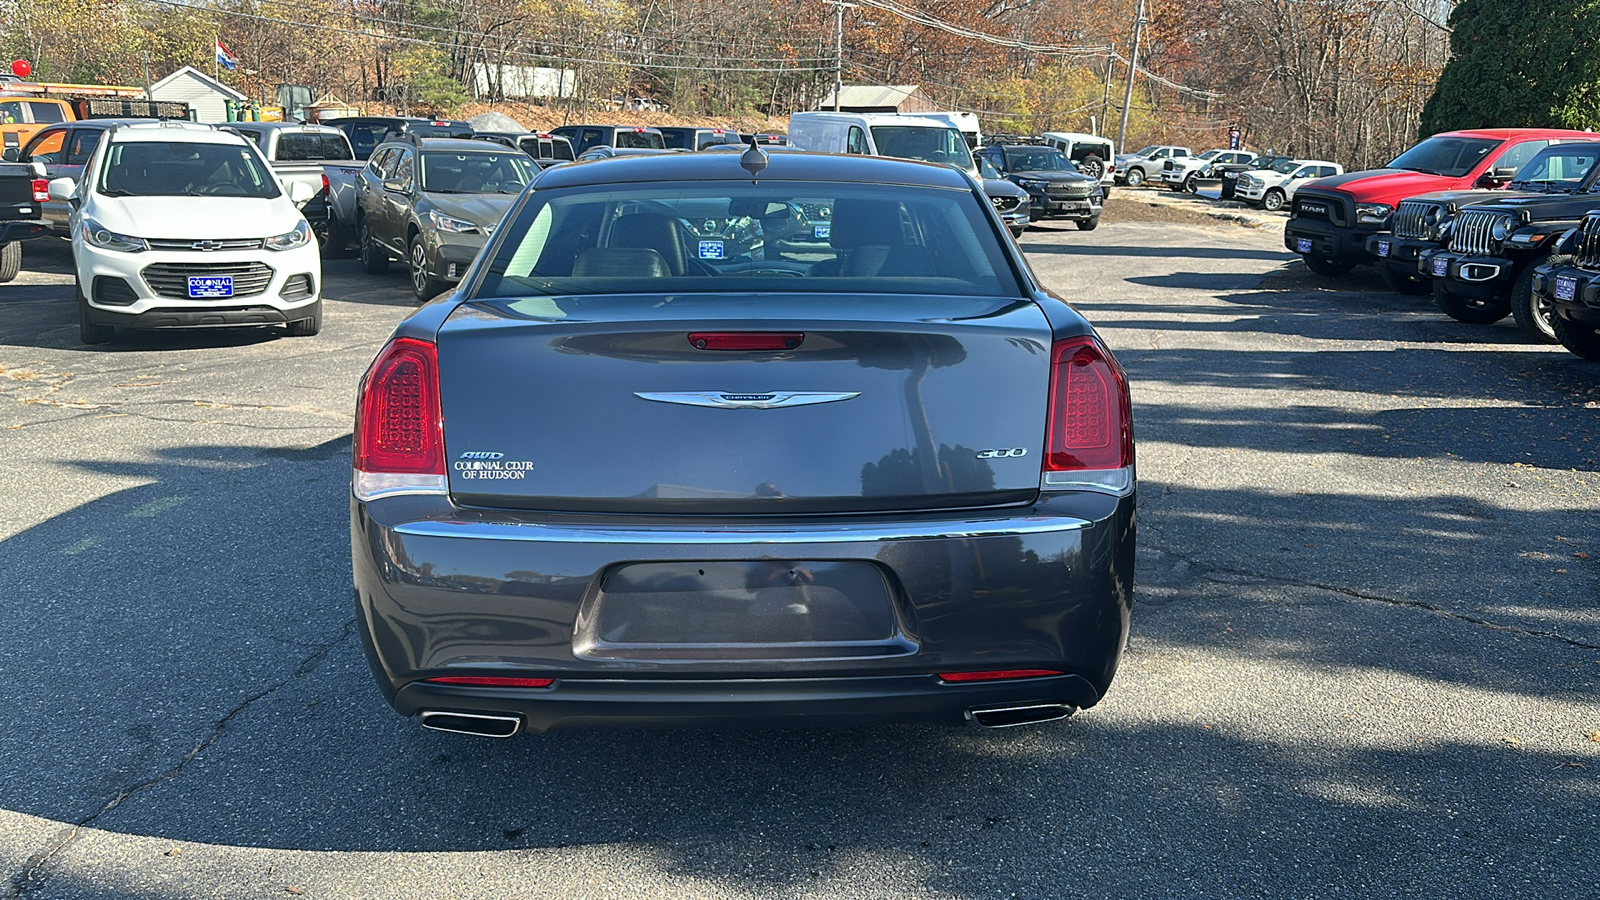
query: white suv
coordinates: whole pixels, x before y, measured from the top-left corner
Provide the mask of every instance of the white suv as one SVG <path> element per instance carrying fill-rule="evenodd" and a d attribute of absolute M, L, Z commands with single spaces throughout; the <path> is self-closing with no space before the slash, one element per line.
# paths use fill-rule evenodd
<path fill-rule="evenodd" d="M 317 244 L 296 203 L 310 199 L 303 184 L 286 190 L 252 143 L 241 135 L 191 123 L 166 122 L 123 125 L 111 129 L 84 167 L 81 182 L 61 177 L 48 183 L 49 196 L 69 202 L 81 340 L 90 345 L 113 341 L 116 328 L 156 329 L 190 327 L 286 324 L 291 335 L 315 335 L 321 327 L 321 269 Z"/>
<path fill-rule="evenodd" d="M 1287 160 L 1267 169 L 1250 170 L 1240 175 L 1236 183 L 1235 194 L 1236 198 L 1255 204 L 1268 211 L 1278 211 L 1286 207 L 1299 187 L 1314 179 L 1343 174 L 1343 167 L 1331 162 L 1320 160 Z"/>

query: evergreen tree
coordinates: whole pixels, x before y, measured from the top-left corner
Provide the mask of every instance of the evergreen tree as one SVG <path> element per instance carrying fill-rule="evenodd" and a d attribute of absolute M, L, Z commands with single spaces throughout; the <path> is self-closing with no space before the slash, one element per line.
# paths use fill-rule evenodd
<path fill-rule="evenodd" d="M 1539 127 L 1600 128 L 1600 0 L 1460 0 L 1451 15 L 1451 57 L 1421 115 L 1421 132 L 1426 135 L 1454 129 L 1480 127 Z"/>

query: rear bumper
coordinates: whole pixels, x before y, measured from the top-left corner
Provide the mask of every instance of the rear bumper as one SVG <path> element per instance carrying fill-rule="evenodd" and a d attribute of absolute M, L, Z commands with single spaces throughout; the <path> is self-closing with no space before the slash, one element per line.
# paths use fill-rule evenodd
<path fill-rule="evenodd" d="M 960 723 L 972 707 L 1038 702 L 1081 708 L 1096 704 L 1111 682 L 1126 641 L 1133 585 L 1134 497 L 1066 492 L 995 518 L 919 516 L 894 521 L 796 525 L 777 530 L 764 523 L 696 528 L 659 523 L 621 529 L 597 520 L 456 509 L 443 497 L 399 496 L 352 504 L 353 567 L 360 627 L 379 689 L 400 714 L 447 710 L 515 715 L 531 730 L 583 725 L 834 724 L 903 721 Z M 882 573 L 895 609 L 897 640 L 876 649 L 823 644 L 637 646 L 625 653 L 595 654 L 591 626 L 608 574 L 631 564 L 772 561 L 869 564 Z M 424 683 L 423 678 L 464 675 L 555 678 L 549 688 L 509 689 Z M 1004 682 L 942 683 L 937 672 L 1048 668 L 1064 675 Z"/>
<path fill-rule="evenodd" d="M 1600 327 L 1600 272 L 1587 271 L 1568 264 L 1549 266 L 1539 266 L 1534 271 L 1532 282 L 1534 292 L 1549 301 L 1556 314 L 1564 318 Z M 1558 280 L 1562 281 L 1562 290 L 1558 291 Z M 1569 283 L 1571 287 L 1570 294 L 1565 288 Z"/>
<path fill-rule="evenodd" d="M 1285 248 L 1305 256 L 1314 256 L 1336 262 L 1364 264 L 1373 262 L 1375 258 L 1367 251 L 1367 239 L 1373 233 L 1344 227 L 1322 220 L 1293 217 L 1285 224 Z M 1301 241 L 1310 242 L 1302 246 Z"/>
<path fill-rule="evenodd" d="M 1475 300 L 1488 301 L 1508 298 L 1516 275 L 1515 261 L 1505 258 L 1467 255 L 1453 252 L 1442 247 L 1421 252 L 1417 265 L 1417 273 L 1432 278 L 1450 294 Z"/>

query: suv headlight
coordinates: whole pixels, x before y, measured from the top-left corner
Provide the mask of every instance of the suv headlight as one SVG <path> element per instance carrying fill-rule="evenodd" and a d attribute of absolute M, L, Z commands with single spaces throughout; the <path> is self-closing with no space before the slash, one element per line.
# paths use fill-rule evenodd
<path fill-rule="evenodd" d="M 144 239 L 112 232 L 91 218 L 85 218 L 82 223 L 83 234 L 85 242 L 97 248 L 120 252 L 131 253 L 141 252 L 150 249 Z"/>
<path fill-rule="evenodd" d="M 1510 226 L 1508 220 L 1503 217 L 1495 220 L 1491 227 L 1490 234 L 1491 238 L 1496 241 L 1504 241 L 1510 233 Z"/>
<path fill-rule="evenodd" d="M 1047 184 L 1044 180 L 1036 179 L 1023 178 L 1018 180 L 1018 185 L 1026 190 L 1035 191 L 1043 191 Z"/>
<path fill-rule="evenodd" d="M 1387 222 L 1393 210 L 1391 206 L 1383 204 L 1357 204 L 1355 209 L 1357 224 L 1382 226 Z"/>
<path fill-rule="evenodd" d="M 478 233 L 479 227 L 471 222 L 443 215 L 436 211 L 430 210 L 429 217 L 431 224 L 438 230 L 451 233 L 468 234 Z"/>
<path fill-rule="evenodd" d="M 279 251 L 291 250 L 304 246 L 313 239 L 313 234 L 307 222 L 303 218 L 292 231 L 282 234 L 266 238 L 264 242 L 266 248 L 270 250 Z"/>

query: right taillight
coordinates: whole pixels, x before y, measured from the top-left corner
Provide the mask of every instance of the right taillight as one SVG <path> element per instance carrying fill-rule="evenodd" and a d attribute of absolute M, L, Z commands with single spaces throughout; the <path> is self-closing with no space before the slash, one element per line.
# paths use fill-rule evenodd
<path fill-rule="evenodd" d="M 1132 490 L 1134 456 L 1130 398 L 1124 373 L 1104 347 L 1092 335 L 1058 341 L 1053 344 L 1046 447 L 1042 485 L 1046 489 L 1093 489 L 1123 494 Z"/>
<path fill-rule="evenodd" d="M 397 494 L 438 493 L 446 492 L 445 465 L 436 344 L 404 336 L 390 341 L 372 364 L 360 385 L 354 439 L 354 492 L 361 500 Z"/>

